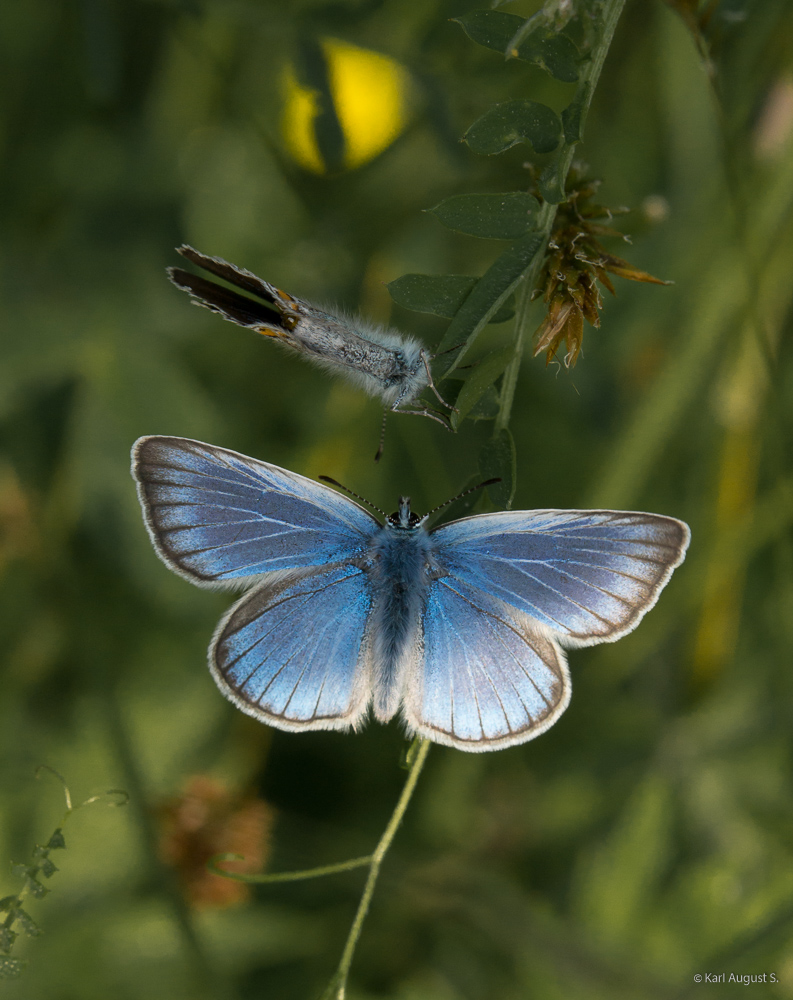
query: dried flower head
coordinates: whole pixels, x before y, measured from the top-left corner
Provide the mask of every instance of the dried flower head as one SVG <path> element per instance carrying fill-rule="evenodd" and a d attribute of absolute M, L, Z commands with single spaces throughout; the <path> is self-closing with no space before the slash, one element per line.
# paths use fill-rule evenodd
<path fill-rule="evenodd" d="M 223 878 L 209 871 L 206 866 L 209 859 L 218 853 L 234 853 L 244 856 L 245 862 L 224 862 L 224 869 L 237 872 L 258 872 L 263 868 L 268 852 L 268 837 L 273 817 L 272 809 L 261 799 L 241 798 L 231 793 L 220 783 L 204 775 L 191 778 L 183 794 L 164 803 L 158 810 L 161 830 L 160 854 L 164 862 L 176 869 L 189 903 L 196 908 L 226 907 L 246 900 L 250 890 L 246 884 Z"/>
<path fill-rule="evenodd" d="M 585 177 L 583 164 L 573 164 L 568 179 L 568 196 L 558 207 L 554 228 L 548 245 L 549 253 L 540 275 L 534 296 L 541 294 L 548 307 L 547 316 L 536 332 L 535 356 L 545 350 L 548 363 L 554 358 L 562 343 L 567 347 L 563 363 L 569 368 L 575 364 L 581 350 L 585 320 L 593 327 L 599 327 L 602 302 L 598 281 L 612 294 L 616 294 L 608 272 L 630 280 L 663 284 L 670 284 L 634 267 L 623 259 L 607 252 L 598 237 L 613 236 L 629 242 L 629 237 L 598 220 L 609 220 L 626 209 L 613 210 L 591 202 L 601 182 Z"/>

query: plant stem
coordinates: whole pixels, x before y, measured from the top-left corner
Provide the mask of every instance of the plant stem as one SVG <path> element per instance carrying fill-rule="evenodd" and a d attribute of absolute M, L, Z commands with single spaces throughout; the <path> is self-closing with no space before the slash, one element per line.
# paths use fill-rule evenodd
<path fill-rule="evenodd" d="M 508 429 L 523 351 L 526 332 L 528 328 L 528 312 L 530 307 L 532 292 L 536 284 L 538 273 L 544 258 L 551 229 L 557 206 L 546 203 L 541 208 L 538 219 L 542 223 L 544 235 L 541 251 L 537 253 L 526 272 L 519 288 L 515 322 L 515 335 L 513 343 L 513 355 L 504 372 L 500 397 L 499 411 L 494 424 L 493 437 L 497 436 L 501 430 Z M 544 215 L 550 215 L 550 223 L 545 222 Z"/>
<path fill-rule="evenodd" d="M 508 427 L 514 398 L 528 324 L 528 314 L 531 298 L 553 228 L 558 205 L 546 201 L 541 207 L 537 220 L 537 231 L 544 235 L 540 247 L 524 273 L 519 290 L 515 324 L 514 355 L 504 372 L 499 413 L 494 423 L 494 436 Z M 626 0 L 604 0 L 599 36 L 593 47 L 590 59 L 582 73 L 578 85 L 576 100 L 580 98 L 582 130 L 591 105 L 593 95 L 620 16 Z M 566 178 L 573 160 L 576 147 L 574 143 L 564 145 L 559 155 L 558 175 Z"/>
<path fill-rule="evenodd" d="M 372 856 L 367 880 L 336 972 L 323 995 L 322 1000 L 344 1000 L 348 975 L 363 924 L 369 908 L 379 874 L 380 868 L 413 794 L 430 747 L 430 741 L 421 739 L 406 782 L 390 819 Z"/>
<path fill-rule="evenodd" d="M 366 856 L 328 865 L 298 871 L 274 873 L 254 874 L 247 874 L 230 872 L 218 867 L 221 862 L 235 860 L 243 860 L 242 855 L 226 854 L 211 859 L 207 864 L 208 871 L 231 880 L 251 884 L 266 884 L 290 882 L 310 879 L 370 866 L 372 861 L 372 855 Z"/>

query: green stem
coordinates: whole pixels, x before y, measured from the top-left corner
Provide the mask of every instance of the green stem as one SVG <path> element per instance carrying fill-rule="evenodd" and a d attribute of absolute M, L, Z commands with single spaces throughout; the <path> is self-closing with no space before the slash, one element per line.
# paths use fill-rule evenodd
<path fill-rule="evenodd" d="M 232 854 L 223 854 L 211 858 L 207 863 L 208 870 L 214 874 L 236 881 L 252 884 L 267 884 L 289 882 L 304 880 L 335 874 L 371 865 L 373 859 L 372 855 L 351 859 L 346 861 L 299 871 L 276 873 L 250 874 L 229 872 L 218 867 L 221 862 L 228 861 L 245 860 L 242 855 Z"/>
<path fill-rule="evenodd" d="M 546 251 L 557 213 L 557 205 L 545 201 L 537 217 L 537 230 L 543 237 L 540 248 L 527 267 L 521 280 L 515 326 L 514 355 L 504 372 L 499 413 L 494 424 L 494 436 L 508 427 L 510 419 L 528 324 L 528 314 L 531 298 Z M 581 101 L 581 134 L 592 100 L 625 0 L 605 0 L 602 16 L 600 34 L 580 78 L 575 99 Z M 558 176 L 566 178 L 575 154 L 576 144 L 565 144 L 559 155 Z"/>
<path fill-rule="evenodd" d="M 501 390 L 499 411 L 494 424 L 494 438 L 503 430 L 508 428 L 522 357 L 526 332 L 528 328 L 528 313 L 531 303 L 532 292 L 536 284 L 538 274 L 544 258 L 551 227 L 557 206 L 545 203 L 540 212 L 540 218 L 545 214 L 551 214 L 551 223 L 548 227 L 542 245 L 542 252 L 537 254 L 526 272 L 519 289 L 515 322 L 515 335 L 513 343 L 513 355 L 504 371 Z"/>
<path fill-rule="evenodd" d="M 336 972 L 323 995 L 322 1000 L 344 1000 L 348 975 L 363 924 L 369 908 L 379 874 L 380 868 L 413 794 L 430 747 L 430 741 L 421 739 L 410 772 L 394 811 L 372 856 L 367 880 Z"/>

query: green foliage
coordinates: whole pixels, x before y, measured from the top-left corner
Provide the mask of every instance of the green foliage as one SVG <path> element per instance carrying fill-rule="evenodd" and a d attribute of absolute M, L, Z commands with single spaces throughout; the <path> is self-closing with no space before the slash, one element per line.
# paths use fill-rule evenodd
<path fill-rule="evenodd" d="M 534 62 L 558 80 L 570 83 L 576 82 L 579 75 L 580 54 L 571 39 L 561 32 L 550 31 L 541 26 L 534 27 L 513 49 L 513 40 L 524 24 L 524 19 L 516 15 L 494 10 L 479 10 L 455 19 L 460 24 L 471 39 L 481 45 L 527 62 Z"/>
<path fill-rule="evenodd" d="M 459 195 L 445 199 L 429 211 L 448 227 L 462 233 L 482 238 L 499 239 L 515 239 L 526 234 L 533 223 L 533 218 L 539 209 L 537 200 L 526 192 L 515 191 L 501 194 Z"/>
<path fill-rule="evenodd" d="M 538 171 L 538 181 L 533 192 L 514 191 L 503 195 L 467 194 L 445 199 L 431 210 L 446 226 L 468 235 L 516 240 L 465 295 L 458 276 L 437 277 L 437 291 L 445 281 L 450 293 L 434 298 L 432 312 L 454 316 L 439 347 L 439 353 L 451 355 L 437 364 L 438 377 L 450 375 L 507 298 L 521 286 L 525 303 L 534 291 L 553 234 L 556 206 L 572 198 L 566 186 L 574 146 L 583 138 L 584 121 L 624 0 L 611 0 L 561 11 L 551 3 L 527 20 L 497 10 L 472 12 L 456 20 L 472 40 L 485 47 L 538 65 L 559 80 L 579 83 L 571 103 L 565 107 L 561 118 L 548 106 L 525 97 L 495 104 L 471 125 L 462 137 L 472 152 L 488 156 L 503 153 L 520 143 L 529 143 L 537 154 L 555 153 Z M 458 428 L 464 416 L 495 420 L 494 435 L 497 440 L 509 421 L 525 335 L 525 309 L 516 320 L 512 353 L 503 391 L 496 390 L 495 381 L 504 371 L 496 366 L 476 370 L 476 382 L 469 392 L 461 390 L 462 405 L 453 415 L 453 426 Z M 422 312 L 422 296 L 412 274 L 388 285 L 394 299 L 402 305 Z M 583 318 L 578 304 L 572 316 L 577 331 L 565 326 L 568 341 L 577 345 L 567 353 L 565 364 L 574 363 L 580 349 Z M 587 42 L 584 57 L 562 30 L 572 19 Z M 553 303 L 546 324 L 557 325 Z M 483 384 L 482 372 L 493 371 L 490 385 Z M 577 68 L 582 62 L 588 63 L 583 74 Z M 442 312 L 435 303 L 442 298 Z"/>
<path fill-rule="evenodd" d="M 558 147 L 563 127 L 558 117 L 549 107 L 527 99 L 516 99 L 493 107 L 469 127 L 464 136 L 465 141 L 473 152 L 483 155 L 499 154 L 519 143 L 530 143 L 536 153 L 549 153 Z"/>
<path fill-rule="evenodd" d="M 53 832 L 45 845 L 35 845 L 31 854 L 31 863 L 11 863 L 11 875 L 23 881 L 23 886 L 19 893 L 0 898 L 0 914 L 6 914 L 0 929 L 0 979 L 16 979 L 21 975 L 28 963 L 9 954 L 20 934 L 14 928 L 15 924 L 26 937 L 38 937 L 44 932 L 21 904 L 27 896 L 37 899 L 43 898 L 51 891 L 41 882 L 41 878 L 49 879 L 59 870 L 50 857 L 50 852 L 54 850 L 64 850 L 66 846 L 62 826 L 58 826 Z M 73 807 L 69 790 L 61 776 L 51 768 L 44 765 L 37 769 L 37 775 L 46 770 L 55 775 L 62 784 L 66 802 L 66 810 L 62 822 L 66 822 L 75 810 L 108 797 L 111 805 L 125 805 L 129 796 L 124 792 L 114 789 L 100 795 L 96 795 Z"/>
<path fill-rule="evenodd" d="M 492 440 L 485 444 L 479 454 L 479 467 L 481 475 L 486 478 L 496 478 L 500 481 L 487 487 L 493 503 L 497 509 L 510 509 L 517 484 L 515 443 L 509 429 L 504 428 L 496 432 Z"/>
<path fill-rule="evenodd" d="M 563 128 L 564 140 L 567 145 L 573 145 L 583 140 L 583 130 L 585 114 L 592 97 L 590 83 L 586 84 L 580 88 L 572 102 L 561 112 L 561 119 Z"/>
<path fill-rule="evenodd" d="M 45 846 L 36 845 L 33 851 L 33 864 L 11 864 L 12 876 L 23 880 L 23 888 L 18 894 L 4 897 L 0 902 L 0 914 L 6 914 L 3 923 L 0 927 L 0 978 L 17 978 L 22 972 L 26 963 L 9 955 L 19 934 L 14 928 L 16 924 L 27 937 L 37 937 L 42 933 L 41 929 L 22 906 L 23 901 L 28 895 L 41 900 L 50 890 L 39 881 L 39 876 L 49 878 L 58 870 L 49 857 L 50 850 L 65 848 L 61 829 L 57 829 Z"/>
<path fill-rule="evenodd" d="M 389 293 L 397 304 L 411 310 L 453 319 L 477 283 L 476 278 L 459 275 L 440 275 L 406 274 L 388 284 Z M 508 300 L 490 317 L 489 322 L 496 323 L 504 322 L 514 316 L 514 305 Z"/>
<path fill-rule="evenodd" d="M 518 240 L 493 263 L 485 274 L 475 284 L 449 325 L 439 345 L 439 353 L 464 345 L 463 349 L 456 353 L 451 361 L 440 365 L 441 370 L 449 370 L 473 344 L 478 335 L 487 323 L 494 321 L 500 309 L 512 294 L 523 276 L 526 268 L 536 255 L 543 242 L 541 235 L 533 232 Z"/>
<path fill-rule="evenodd" d="M 456 412 L 452 415 L 454 421 L 457 425 L 470 414 L 476 405 L 502 374 L 514 354 L 511 346 L 494 352 L 478 361 L 473 372 L 466 380 L 455 401 Z"/>

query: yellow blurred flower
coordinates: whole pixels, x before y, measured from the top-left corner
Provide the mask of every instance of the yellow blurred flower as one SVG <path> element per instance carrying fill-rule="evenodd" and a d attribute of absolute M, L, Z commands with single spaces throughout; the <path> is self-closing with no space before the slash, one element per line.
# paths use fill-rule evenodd
<path fill-rule="evenodd" d="M 388 56 L 335 39 L 323 39 L 320 43 L 320 51 L 325 60 L 330 97 L 343 141 L 341 169 L 355 169 L 369 162 L 391 145 L 404 129 L 410 117 L 411 79 L 406 69 Z M 318 174 L 333 172 L 337 165 L 326 162 L 318 136 L 317 124 L 324 111 L 322 94 L 299 79 L 295 66 L 289 63 L 283 77 L 284 101 L 282 132 L 285 146 L 296 162 L 305 169 Z"/>

